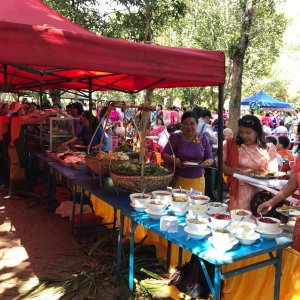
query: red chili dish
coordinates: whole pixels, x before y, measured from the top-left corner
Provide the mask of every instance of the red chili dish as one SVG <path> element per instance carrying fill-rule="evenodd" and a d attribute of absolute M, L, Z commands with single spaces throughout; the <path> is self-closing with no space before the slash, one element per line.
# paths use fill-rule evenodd
<path fill-rule="evenodd" d="M 220 213 L 215 213 L 217 214 L 212 214 L 212 217 L 219 220 L 230 220 L 231 218 L 229 215 Z"/>

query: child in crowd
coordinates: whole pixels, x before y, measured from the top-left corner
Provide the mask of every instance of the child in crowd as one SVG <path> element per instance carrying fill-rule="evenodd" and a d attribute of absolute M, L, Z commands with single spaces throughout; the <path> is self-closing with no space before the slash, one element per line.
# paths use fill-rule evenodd
<path fill-rule="evenodd" d="M 278 139 L 277 150 L 280 155 L 281 155 L 284 160 L 289 161 L 294 161 L 294 158 L 290 151 L 288 149 L 290 144 L 290 140 L 288 137 L 284 136 L 280 136 L 276 139 Z"/>

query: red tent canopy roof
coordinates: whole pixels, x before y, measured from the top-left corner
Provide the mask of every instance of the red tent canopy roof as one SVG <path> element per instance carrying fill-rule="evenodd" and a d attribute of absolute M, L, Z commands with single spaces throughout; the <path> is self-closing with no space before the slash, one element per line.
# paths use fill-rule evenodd
<path fill-rule="evenodd" d="M 71 22 L 58 14 L 39 0 L 0 0 L 0 39 L 3 45 L 0 49 L 0 91 L 17 91 L 21 90 L 58 89 L 66 90 L 73 89 L 87 89 L 90 81 L 93 90 L 116 90 L 134 92 L 150 87 L 157 88 L 197 86 L 216 86 L 225 82 L 225 59 L 222 51 L 214 51 L 149 45 L 122 40 L 103 37 L 90 32 Z"/>

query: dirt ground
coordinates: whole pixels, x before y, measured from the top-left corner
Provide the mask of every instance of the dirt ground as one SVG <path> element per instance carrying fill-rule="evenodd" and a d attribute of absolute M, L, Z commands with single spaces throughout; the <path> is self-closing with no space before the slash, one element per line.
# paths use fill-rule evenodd
<path fill-rule="evenodd" d="M 33 198 L 29 198 L 21 200 L 9 200 L 0 195 L 0 299 L 7 300 L 21 299 L 21 295 L 42 280 L 48 279 L 52 277 L 71 273 L 80 270 L 91 263 L 89 258 L 84 251 L 86 244 L 78 244 L 76 240 L 71 234 L 71 222 L 67 219 L 63 219 L 49 210 L 46 205 Z"/>

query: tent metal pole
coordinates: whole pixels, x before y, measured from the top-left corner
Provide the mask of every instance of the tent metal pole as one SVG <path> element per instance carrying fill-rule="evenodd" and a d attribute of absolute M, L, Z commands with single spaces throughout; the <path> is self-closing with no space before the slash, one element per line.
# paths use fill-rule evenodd
<path fill-rule="evenodd" d="M 92 77 L 90 76 L 88 80 L 89 91 L 88 95 L 89 101 L 89 135 L 90 139 L 92 138 L 93 134 L 93 130 L 92 126 L 93 121 L 92 108 Z"/>
<path fill-rule="evenodd" d="M 8 92 L 8 80 L 7 65 L 5 64 L 3 65 L 4 75 L 4 92 Z"/>
<path fill-rule="evenodd" d="M 218 105 L 218 195 L 219 201 L 223 202 L 223 119 L 224 99 L 224 84 L 220 85 L 219 84 L 219 88 L 218 97 L 219 98 Z"/>
<path fill-rule="evenodd" d="M 42 108 L 43 100 L 43 93 L 41 87 L 39 89 L 39 102 L 41 103 L 39 103 Z"/>

